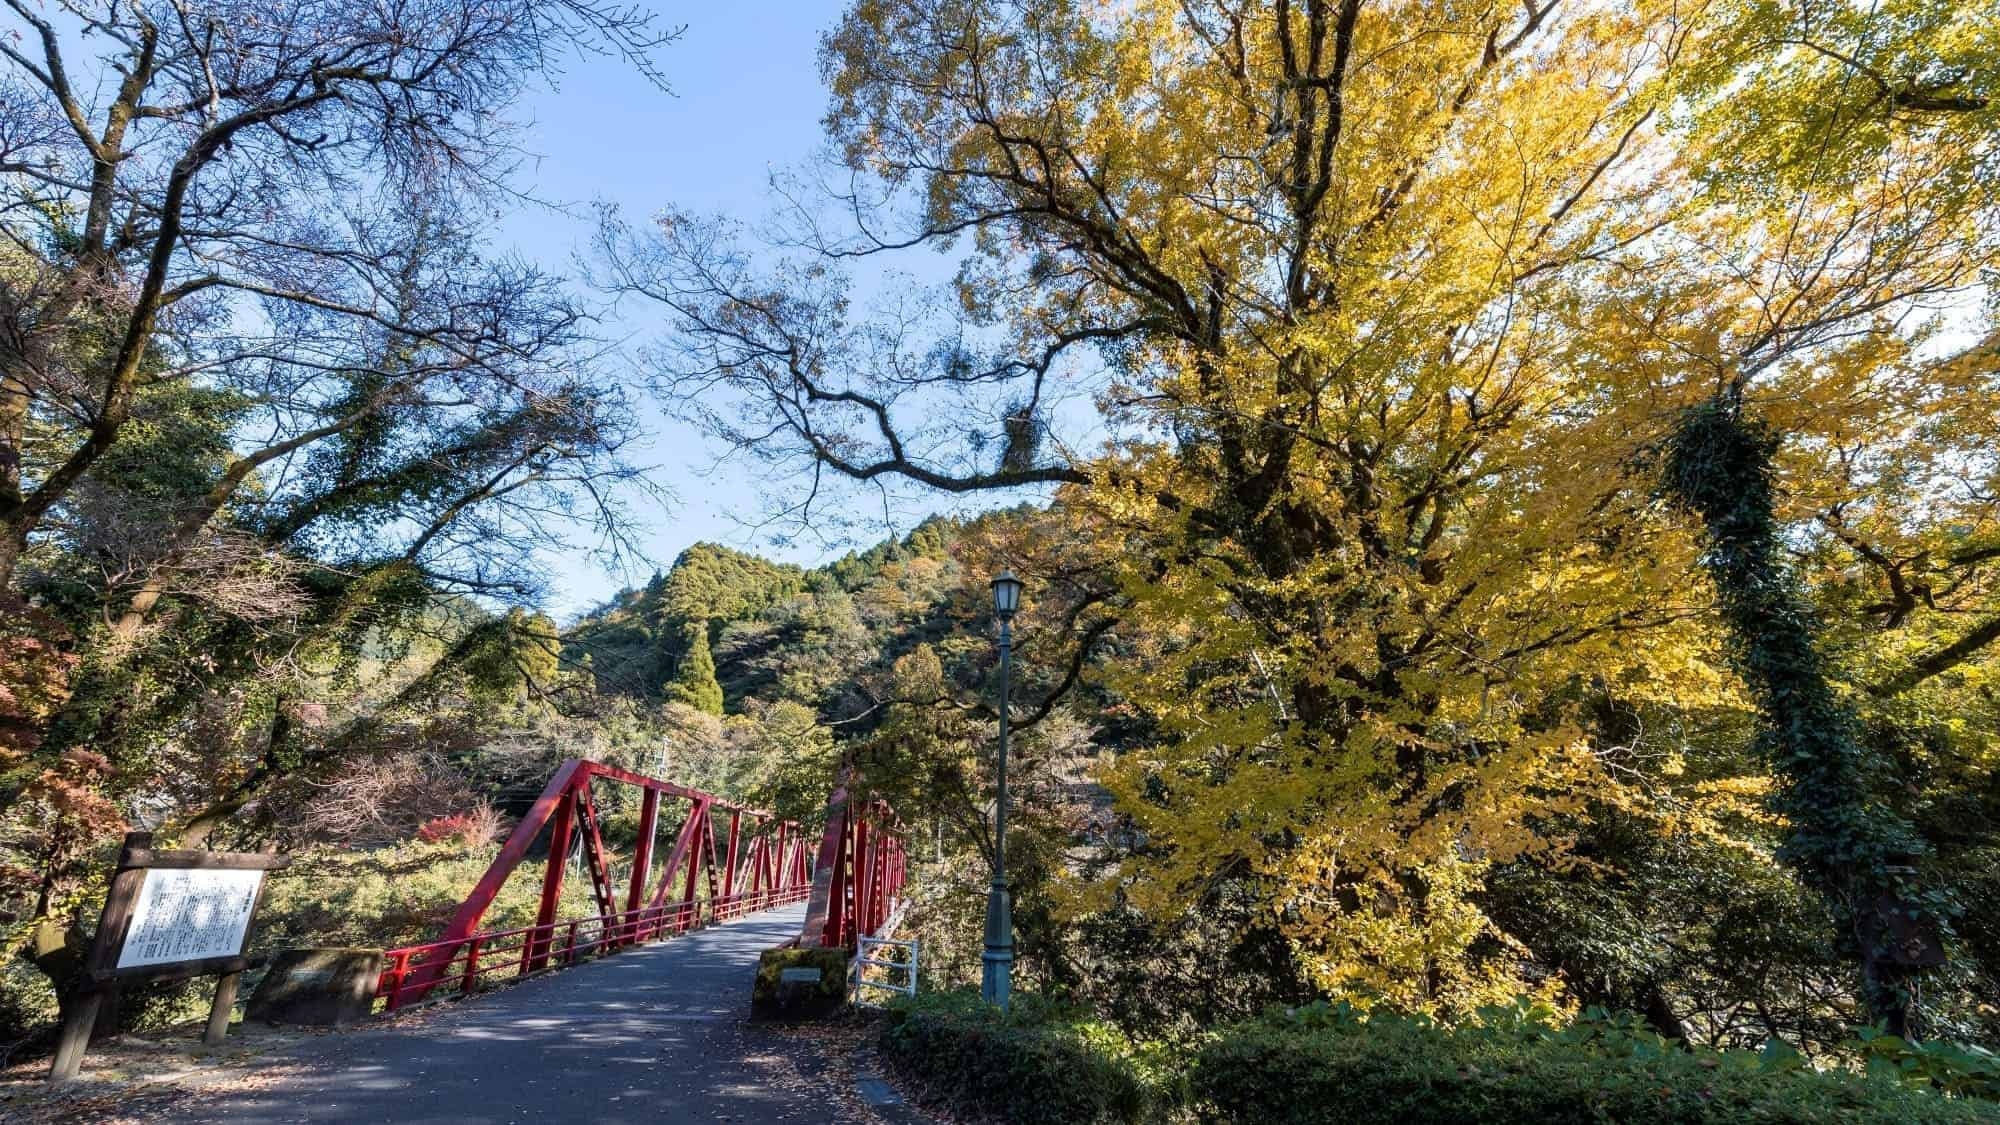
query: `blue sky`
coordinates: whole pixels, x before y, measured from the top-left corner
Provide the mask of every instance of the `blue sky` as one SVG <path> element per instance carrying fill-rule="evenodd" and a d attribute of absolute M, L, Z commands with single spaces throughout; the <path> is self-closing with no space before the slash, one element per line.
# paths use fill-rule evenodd
<path fill-rule="evenodd" d="M 670 205 L 695 213 L 721 212 L 753 222 L 767 210 L 769 176 L 811 158 L 823 141 L 819 123 L 826 101 L 817 64 L 818 39 L 837 22 L 843 6 L 835 0 L 766 0 L 662 10 L 667 21 L 686 24 L 685 34 L 659 56 L 674 93 L 661 93 L 630 68 L 610 59 L 573 64 L 556 92 L 541 91 L 520 108 L 531 125 L 524 144 L 538 159 L 522 169 L 522 182 L 539 198 L 575 204 L 615 203 L 633 220 Z M 755 484 L 735 465 L 708 473 L 716 454 L 697 431 L 660 416 L 650 403 L 646 410 L 652 437 L 636 458 L 680 498 L 671 509 L 639 508 L 647 551 L 662 568 L 694 541 L 710 540 L 805 564 L 841 552 L 805 542 L 777 546 L 751 528 L 762 508 Z M 564 273 L 575 274 L 574 256 L 584 251 L 592 228 L 588 206 L 577 206 L 573 217 L 540 208 L 525 209 L 501 220 L 498 244 Z M 579 554 L 549 560 L 553 571 L 548 609 L 566 617 L 601 601 L 638 576 L 607 574 L 601 563 Z M 640 339 L 654 327 L 644 309 L 634 306 L 607 330 Z"/>

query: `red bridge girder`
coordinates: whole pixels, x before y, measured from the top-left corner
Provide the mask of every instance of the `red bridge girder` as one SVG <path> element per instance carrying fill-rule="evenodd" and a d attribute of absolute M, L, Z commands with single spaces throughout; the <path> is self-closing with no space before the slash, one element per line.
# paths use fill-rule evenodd
<path fill-rule="evenodd" d="M 708 793 L 586 759 L 564 761 L 436 942 L 386 952 L 387 966 L 377 990 L 391 1009 L 421 998 L 450 976 L 472 992 L 488 974 L 513 968 L 525 975 L 561 961 L 651 940 L 765 908 L 805 899 L 814 880 L 808 837 L 799 826 Z M 620 910 L 591 785 L 598 778 L 642 789 L 638 841 Z M 553 824 L 535 925 L 512 930 L 481 932 L 478 926 L 504 884 L 548 825 Z M 599 914 L 595 918 L 557 920 L 568 856 L 579 837 Z M 648 888 L 662 799 L 685 800 L 686 810 L 656 885 Z M 717 863 L 717 827 L 723 813 L 728 824 L 723 858 Z"/>
<path fill-rule="evenodd" d="M 887 802 L 877 798 L 851 798 L 844 781 L 829 799 L 827 821 L 820 844 L 806 916 L 799 944 L 809 947 L 853 949 L 857 936 L 878 934 L 899 901 L 908 870 L 903 828 Z"/>

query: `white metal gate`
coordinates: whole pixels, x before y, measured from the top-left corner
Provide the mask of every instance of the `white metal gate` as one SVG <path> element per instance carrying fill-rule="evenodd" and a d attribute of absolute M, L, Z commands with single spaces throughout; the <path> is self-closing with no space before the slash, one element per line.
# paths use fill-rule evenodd
<path fill-rule="evenodd" d="M 862 936 L 857 938 L 856 952 L 850 966 L 850 995 L 855 1003 L 868 1003 L 866 989 L 875 989 L 914 997 L 917 991 L 919 944 L 917 940 L 900 940 Z M 884 970 L 871 980 L 869 968 Z M 900 974 L 903 979 L 897 984 L 893 978 Z M 876 955 L 885 951 L 891 955 L 885 957 Z"/>

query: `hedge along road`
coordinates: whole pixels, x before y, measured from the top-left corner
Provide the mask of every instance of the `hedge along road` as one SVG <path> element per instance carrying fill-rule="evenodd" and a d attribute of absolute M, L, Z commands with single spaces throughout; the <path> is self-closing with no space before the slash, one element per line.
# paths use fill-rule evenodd
<path fill-rule="evenodd" d="M 500 1125 L 511 1122 L 751 1122 L 877 1120 L 813 1038 L 745 1024 L 758 954 L 798 934 L 805 908 L 801 905 L 765 913 L 541 976 L 484 996 L 424 1009 L 393 1020 L 288 1047 L 263 1059 L 251 1088 L 211 1089 L 175 1107 L 163 1120 L 174 1122 L 396 1122 L 417 1125 Z M 896 1106 L 891 1120 L 908 1120 L 908 1107 Z"/>

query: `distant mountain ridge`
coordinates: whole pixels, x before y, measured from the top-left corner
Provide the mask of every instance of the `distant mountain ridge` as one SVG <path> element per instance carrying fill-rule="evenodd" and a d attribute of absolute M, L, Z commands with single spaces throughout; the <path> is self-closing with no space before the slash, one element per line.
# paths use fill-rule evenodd
<path fill-rule="evenodd" d="M 921 643 L 949 645 L 957 629 L 948 608 L 962 576 L 950 549 L 969 524 L 938 516 L 904 535 L 814 569 L 772 561 L 715 543 L 696 543 L 642 587 L 626 589 L 570 626 L 562 636 L 563 659 L 571 668 L 588 668 L 599 693 L 658 702 L 688 656 L 690 626 L 704 626 L 727 712 L 788 698 L 811 707 L 826 721 L 848 720 L 872 705 L 863 681 Z"/>

